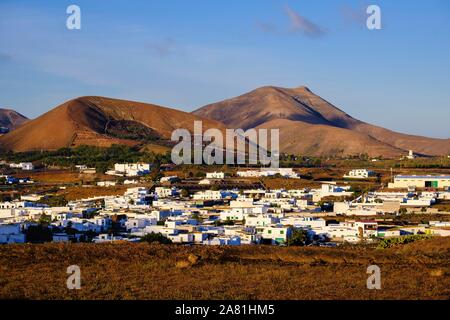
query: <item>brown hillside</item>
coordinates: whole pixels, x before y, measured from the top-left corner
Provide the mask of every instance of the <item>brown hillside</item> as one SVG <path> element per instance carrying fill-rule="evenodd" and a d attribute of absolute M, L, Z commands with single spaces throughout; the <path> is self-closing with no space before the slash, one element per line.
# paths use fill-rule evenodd
<path fill-rule="evenodd" d="M 0 126 L 8 128 L 9 130 L 13 130 L 15 129 L 24 123 L 28 121 L 28 118 L 17 112 L 13 110 L 0 108 Z"/>
<path fill-rule="evenodd" d="M 221 121 L 229 127 L 246 129 L 261 126 L 268 128 L 281 128 L 282 151 L 296 153 L 307 152 L 312 155 L 333 154 L 335 150 L 347 150 L 356 153 L 368 153 L 372 155 L 378 155 L 382 151 L 384 156 L 397 156 L 403 154 L 410 149 L 425 155 L 442 155 L 450 153 L 450 139 L 437 139 L 408 135 L 395 132 L 357 120 L 315 94 L 305 87 L 291 89 L 275 87 L 262 87 L 238 97 L 226 100 L 205 106 L 193 112 L 196 115 Z M 297 130 L 292 122 L 273 122 L 281 119 L 297 122 Z M 281 124 L 288 125 L 289 128 L 272 126 Z M 331 140 L 323 140 L 324 136 Z M 307 130 L 302 133 L 298 130 Z M 317 136 L 309 136 L 313 133 Z M 296 141 L 297 145 L 291 142 Z M 311 126 L 315 126 L 314 131 Z"/>
<path fill-rule="evenodd" d="M 327 125 L 314 125 L 299 121 L 295 121 L 283 119 L 277 119 L 264 123 L 256 128 L 280 128 L 280 149 L 284 152 L 292 154 L 300 153 L 309 155 L 324 156 L 337 155 L 342 156 L 365 153 L 372 157 L 382 156 L 387 157 L 394 157 L 402 153 L 402 150 L 395 148 L 390 145 L 381 142 L 367 135 L 347 129 L 335 127 Z"/>
<path fill-rule="evenodd" d="M 197 116 L 180 111 L 150 104 L 100 97 L 81 97 L 67 102 L 57 107 L 34 120 L 30 121 L 14 131 L 0 137 L 0 146 L 5 149 L 16 151 L 45 150 L 52 150 L 64 147 L 84 145 L 109 146 L 113 144 L 119 144 L 134 145 L 138 143 L 139 138 L 151 136 L 157 139 L 169 139 L 173 130 L 179 128 L 185 128 L 192 131 L 195 120 L 202 120 L 204 129 L 212 127 L 217 128 L 223 128 L 222 124 L 212 120 L 202 119 Z"/>

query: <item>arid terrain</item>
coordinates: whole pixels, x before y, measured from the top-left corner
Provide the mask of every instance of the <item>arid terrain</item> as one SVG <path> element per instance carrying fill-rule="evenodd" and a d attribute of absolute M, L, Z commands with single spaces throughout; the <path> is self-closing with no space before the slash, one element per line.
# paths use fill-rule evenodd
<path fill-rule="evenodd" d="M 362 245 L 345 246 L 337 248 L 252 246 L 232 247 L 189 246 L 121 243 L 96 245 L 92 244 L 78 244 L 8 245 L 0 246 L 0 299 L 307 299 L 450 299 L 450 237 L 425 240 L 384 249 L 379 249 Z M 382 290 L 370 290 L 366 289 L 367 267 L 374 264 L 381 268 Z M 81 269 L 81 290 L 68 290 L 66 286 L 67 275 L 66 270 L 69 265 L 78 265 Z"/>

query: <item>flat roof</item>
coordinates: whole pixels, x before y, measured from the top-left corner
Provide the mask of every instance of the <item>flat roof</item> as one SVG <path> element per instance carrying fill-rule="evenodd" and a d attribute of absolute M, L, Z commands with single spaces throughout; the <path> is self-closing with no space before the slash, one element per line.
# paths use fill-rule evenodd
<path fill-rule="evenodd" d="M 439 175 L 435 176 L 431 175 L 398 175 L 394 177 L 396 178 L 405 179 L 450 179 L 450 175 Z"/>

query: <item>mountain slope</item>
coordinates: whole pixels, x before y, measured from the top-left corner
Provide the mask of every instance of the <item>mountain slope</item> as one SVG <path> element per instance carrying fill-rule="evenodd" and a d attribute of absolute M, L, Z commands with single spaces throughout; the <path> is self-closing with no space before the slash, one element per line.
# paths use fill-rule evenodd
<path fill-rule="evenodd" d="M 223 128 L 222 124 L 213 120 L 202 119 L 197 116 L 188 113 L 155 105 L 123 100 L 100 97 L 81 97 L 67 102 L 57 107 L 37 118 L 26 123 L 12 132 L 0 137 L 0 148 L 16 151 L 53 150 L 64 147 L 84 145 L 108 146 L 115 144 L 137 145 L 144 139 L 163 140 L 169 140 L 173 130 L 180 128 L 186 128 L 192 132 L 194 120 L 202 120 L 204 129 L 211 128 Z"/>
<path fill-rule="evenodd" d="M 28 118 L 17 112 L 13 110 L 0 108 L 0 127 L 2 127 L 6 128 L 10 130 L 14 130 L 15 129 L 24 123 L 28 121 Z"/>
<path fill-rule="evenodd" d="M 367 153 L 372 156 L 395 156 L 404 154 L 406 150 L 411 149 L 418 153 L 426 155 L 441 155 L 450 153 L 450 139 L 436 139 L 402 134 L 363 122 L 352 117 L 330 103 L 313 93 L 307 87 L 300 87 L 291 89 L 275 87 L 262 87 L 238 97 L 215 103 L 205 106 L 193 112 L 193 114 L 211 119 L 220 120 L 229 127 L 246 129 L 259 127 L 280 129 L 281 152 L 304 153 L 314 155 L 335 154 L 338 149 L 343 155 L 352 154 Z M 343 148 L 335 147 L 338 142 Z"/>
<path fill-rule="evenodd" d="M 291 154 L 300 154 L 320 156 L 342 156 L 360 154 L 368 154 L 372 156 L 396 157 L 404 151 L 381 142 L 367 135 L 347 129 L 319 124 L 315 125 L 299 121 L 295 121 L 284 119 L 276 119 L 265 123 L 255 128 L 260 129 L 280 128 L 280 151 Z"/>

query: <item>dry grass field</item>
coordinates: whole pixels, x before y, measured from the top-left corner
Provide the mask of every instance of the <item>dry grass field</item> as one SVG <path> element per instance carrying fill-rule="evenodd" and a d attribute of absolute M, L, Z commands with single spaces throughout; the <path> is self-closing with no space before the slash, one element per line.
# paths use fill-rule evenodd
<path fill-rule="evenodd" d="M 119 243 L 98 245 L 84 244 L 0 245 L 0 299 L 296 299 L 450 299 L 450 238 L 436 238 L 385 249 L 362 246 L 346 246 L 337 248 L 249 246 L 235 247 L 217 247 Z M 370 264 L 377 264 L 381 269 L 382 290 L 367 290 L 366 285 L 367 276 L 366 269 Z M 74 264 L 81 266 L 81 290 L 70 290 L 66 289 L 67 267 Z"/>
<path fill-rule="evenodd" d="M 100 187 L 95 186 L 89 187 L 82 187 L 76 186 L 78 187 L 68 187 L 58 192 L 59 195 L 63 195 L 65 199 L 69 201 L 74 200 L 78 200 L 84 198 L 103 196 L 121 195 L 127 190 L 127 186 Z"/>
<path fill-rule="evenodd" d="M 80 173 L 68 170 L 48 170 L 50 171 L 36 172 L 22 172 L 13 175 L 19 177 L 31 177 L 35 181 L 40 183 L 51 184 L 67 184 L 85 182 L 93 182 L 97 179 L 98 180 L 112 180 L 111 176 L 103 174 L 80 174 Z"/>

